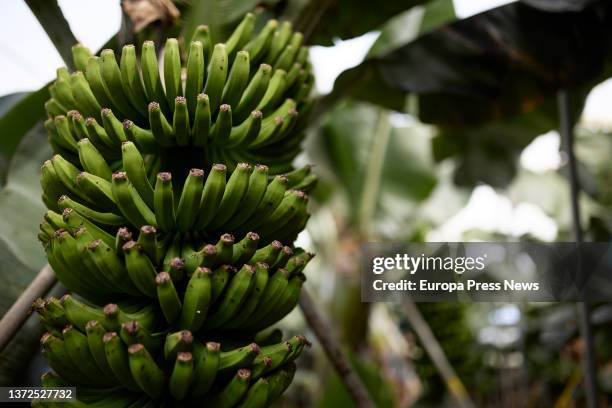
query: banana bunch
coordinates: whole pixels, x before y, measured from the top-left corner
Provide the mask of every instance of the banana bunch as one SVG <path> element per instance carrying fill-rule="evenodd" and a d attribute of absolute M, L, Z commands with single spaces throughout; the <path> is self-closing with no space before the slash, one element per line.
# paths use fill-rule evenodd
<path fill-rule="evenodd" d="M 207 26 L 199 26 L 188 43 L 168 38 L 159 57 L 154 43 L 146 41 L 138 54 L 133 44 L 123 47 L 120 59 L 109 49 L 96 56 L 80 44 L 72 48 L 76 73 L 60 68 L 45 107 L 49 117 L 44 124 L 55 155 L 41 166 L 41 184 L 47 209 L 38 234 L 55 274 L 71 294 L 35 302 L 34 306 L 46 331 L 40 342 L 53 372 L 43 378 L 44 386 L 79 385 L 77 405 L 122 407 L 195 406 L 203 396 L 214 407 L 268 407 L 289 386 L 295 371 L 294 361 L 309 343 L 300 335 L 283 342 L 280 330 L 263 331 L 286 316 L 296 306 L 304 279 L 303 269 L 314 255 L 292 245 L 308 221 L 308 193 L 318 181 L 309 166 L 294 169 L 291 163 L 300 150 L 308 115 L 312 107 L 310 96 L 314 81 L 303 37 L 287 22 L 269 21 L 256 33 L 254 15 L 248 14 L 224 43 L 213 44 Z"/>
<path fill-rule="evenodd" d="M 120 167 L 123 142 L 130 141 L 157 167 L 173 171 L 177 155 L 200 161 L 208 167 L 215 163 L 223 163 L 232 170 L 243 162 L 268 165 L 271 174 L 281 174 L 291 170 L 291 162 L 300 151 L 308 114 L 312 107 L 310 95 L 314 82 L 307 48 L 302 46 L 303 34 L 293 31 L 291 23 L 270 20 L 258 33 L 254 33 L 255 19 L 254 14 L 248 14 L 224 43 L 213 44 L 207 26 L 199 26 L 191 39 L 182 50 L 176 38 L 166 40 L 159 62 L 154 42 L 143 42 L 139 59 L 134 45 L 124 45 L 119 59 L 111 49 L 104 50 L 97 57 L 80 44 L 73 47 L 73 58 L 77 71 L 71 74 L 64 68 L 57 70 L 57 79 L 50 87 L 51 98 L 44 104 L 49 117 L 45 124 L 53 150 L 77 166 L 83 147 L 79 142 L 84 139 L 106 159 L 108 168 Z"/>
<path fill-rule="evenodd" d="M 121 149 L 121 171 L 113 171 L 96 148 L 85 138 L 79 142 L 79 167 L 75 166 L 58 153 L 44 163 L 41 169 L 41 183 L 44 201 L 48 208 L 60 212 L 68 208 L 72 209 L 89 223 L 102 230 L 112 230 L 120 226 L 139 228 L 145 225 L 151 225 L 167 235 L 174 233 L 213 234 L 226 232 L 242 234 L 255 229 L 265 241 L 270 241 L 272 236 L 277 236 L 284 240 L 293 240 L 306 224 L 309 216 L 307 212 L 308 195 L 304 192 L 311 189 L 316 183 L 316 176 L 310 173 L 310 165 L 283 175 L 269 177 L 269 167 L 262 165 L 239 164 L 229 176 L 226 165 L 214 164 L 206 177 L 203 169 L 192 168 L 182 182 L 173 180 L 172 173 L 157 171 L 146 166 L 139 151 L 132 142 L 123 142 Z"/>
<path fill-rule="evenodd" d="M 302 272 L 313 255 L 299 248 L 293 249 L 276 240 L 264 246 L 259 246 L 259 234 L 250 232 L 237 242 L 232 234 L 224 234 L 214 243 L 189 239 L 180 235 L 164 241 L 159 238 L 154 226 L 144 225 L 136 238 L 126 227 L 119 228 L 114 236 L 90 223 L 71 208 L 66 208 L 62 216 L 49 210 L 45 216 L 40 231 L 49 262 L 61 282 L 72 292 L 80 295 L 99 305 L 118 300 L 133 299 L 139 302 L 150 301 L 159 308 L 167 324 L 194 331 L 235 330 L 255 332 L 279 321 L 295 307 L 305 277 Z"/>
<path fill-rule="evenodd" d="M 229 339 L 227 348 L 215 341 L 199 341 L 190 330 L 156 332 L 160 325 L 151 310 L 136 304 L 110 304 L 101 309 L 95 308 L 66 295 L 60 300 L 54 298 L 36 300 L 34 307 L 39 313 L 47 331 L 41 338 L 42 351 L 55 373 L 43 376 L 43 383 L 46 387 L 73 385 L 79 386 L 77 395 L 82 406 L 143 407 L 154 406 L 194 406 L 199 398 L 206 396 L 213 407 L 266 407 L 278 398 L 291 382 L 295 368 L 294 361 L 310 343 L 301 334 L 282 342 L 282 331 L 261 332 L 252 338 Z"/>

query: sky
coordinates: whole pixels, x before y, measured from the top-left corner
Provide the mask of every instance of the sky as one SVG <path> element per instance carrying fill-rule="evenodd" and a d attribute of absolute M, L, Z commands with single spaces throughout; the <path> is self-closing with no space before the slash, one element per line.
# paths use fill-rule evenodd
<path fill-rule="evenodd" d="M 36 90 L 55 77 L 55 69 L 64 64 L 44 31 L 23 1 L 14 0 L 3 6 L 0 18 L 0 95 L 16 92 Z M 542 239 L 552 240 L 556 235 L 556 228 L 551 220 L 535 206 L 522 203 L 514 203 L 488 186 L 480 186 L 474 190 L 467 206 L 436 232 L 436 238 L 442 240 L 454 240 L 461 231 L 477 226 L 481 228 L 517 234 L 536 231 Z M 75 35 L 79 41 L 95 51 L 119 30 L 121 13 L 118 0 L 57 0 Z M 311 59 L 315 72 L 317 89 L 321 93 L 330 92 L 336 77 L 344 70 L 360 63 L 377 37 L 378 33 L 369 33 L 351 40 L 339 41 L 332 47 L 311 47 Z M 559 136 L 555 131 L 537 138 L 521 155 L 521 166 L 533 171 L 542 172 L 557 168 L 561 162 L 558 151 Z M 595 87 L 587 99 L 582 120 L 587 123 L 611 127 L 612 117 L 609 108 L 612 104 L 612 79 Z M 508 3 L 512 0 L 454 0 L 455 10 L 460 19 Z M 492 208 L 499 210 L 494 213 L 486 210 Z M 505 216 L 500 217 L 500 210 Z"/>

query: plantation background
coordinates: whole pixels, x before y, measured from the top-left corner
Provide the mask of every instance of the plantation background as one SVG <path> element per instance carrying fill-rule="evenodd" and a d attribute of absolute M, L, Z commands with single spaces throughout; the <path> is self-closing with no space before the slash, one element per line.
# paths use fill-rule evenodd
<path fill-rule="evenodd" d="M 233 28 L 245 12 L 256 9 L 261 17 L 289 19 L 306 34 L 317 79 L 318 104 L 299 164 L 312 163 L 321 179 L 311 201 L 312 219 L 297 243 L 318 254 L 306 271 L 308 288 L 333 324 L 378 406 L 454 406 L 454 402 L 414 330 L 411 305 L 363 304 L 359 301 L 359 244 L 366 241 L 571 240 L 571 215 L 565 156 L 558 132 L 557 91 L 568 90 L 574 116 L 580 119 L 576 128 L 584 228 L 588 240 L 609 241 L 612 228 L 611 105 L 612 7 L 607 1 L 527 0 L 521 2 L 426 0 L 395 1 L 303 0 L 293 1 L 215 0 L 174 2 L 180 15 L 169 13 L 168 1 L 123 1 L 95 1 L 49 1 L 40 0 L 5 4 L 1 18 L 0 52 L 3 57 L 0 108 L 0 276 L 0 312 L 4 313 L 45 263 L 44 253 L 35 236 L 44 207 L 40 199 L 39 166 L 51 154 L 41 124 L 46 88 L 75 37 L 93 49 L 147 39 L 162 40 L 203 22 L 222 33 Z M 573 304 L 437 304 L 418 304 L 418 308 L 476 406 L 585 406 L 580 360 L 584 350 Z M 350 399 L 317 344 L 300 360 L 298 375 L 284 401 L 287 406 L 350 406 Z M 38 352 L 39 327 L 34 317 L 0 356 L 0 384 L 36 384 L 45 366 Z M 593 305 L 601 404 L 609 405 L 612 395 L 611 305 Z M 308 330 L 298 309 L 280 324 L 290 334 Z M 25 3 L 41 11 L 41 26 Z"/>

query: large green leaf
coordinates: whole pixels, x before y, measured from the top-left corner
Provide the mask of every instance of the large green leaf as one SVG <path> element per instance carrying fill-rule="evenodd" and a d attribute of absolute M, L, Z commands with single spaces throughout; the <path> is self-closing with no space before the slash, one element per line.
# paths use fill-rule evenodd
<path fill-rule="evenodd" d="M 39 222 L 44 211 L 39 183 L 40 165 L 51 154 L 42 125 L 38 123 L 28 132 L 16 152 L 10 164 L 7 182 L 0 192 L 0 266 L 0 275 L 3 283 L 0 289 L 0 315 L 4 314 L 46 262 L 43 249 L 36 237 Z M 0 385 L 13 384 L 23 376 L 28 360 L 32 355 L 39 326 L 31 322 L 20 332 L 18 336 L 0 355 Z"/>
<path fill-rule="evenodd" d="M 320 136 L 309 145 L 309 152 L 323 177 L 335 181 L 337 191 L 343 192 L 348 208 L 348 217 L 353 223 L 360 224 L 373 221 L 373 218 L 386 217 L 391 211 L 384 205 L 397 199 L 407 208 L 426 199 L 430 194 L 436 184 L 436 177 L 432 165 L 433 161 L 430 149 L 430 134 L 419 125 L 406 125 L 392 126 L 389 116 L 385 111 L 368 104 L 348 103 L 337 108 L 330 114 Z"/>
<path fill-rule="evenodd" d="M 343 73 L 337 80 L 329 100 L 350 96 L 399 110 L 404 110 L 406 97 L 410 93 L 419 94 L 421 119 L 427 122 L 451 125 L 472 125 L 537 110 L 546 98 L 554 94 L 561 88 L 574 87 L 588 83 L 593 84 L 607 77 L 611 54 L 612 30 L 612 3 L 603 0 L 592 2 L 581 11 L 549 12 L 521 3 L 512 3 L 463 20 L 446 25 L 381 56 L 369 58 L 357 67 Z"/>
<path fill-rule="evenodd" d="M 46 86 L 33 93 L 8 95 L 0 98 L 0 181 L 5 181 L 7 168 L 18 146 L 25 134 L 33 128 L 40 118 L 44 117 L 44 102 L 50 97 Z"/>
<path fill-rule="evenodd" d="M 413 7 L 427 2 L 429 0 L 409 0 L 397 1 L 375 0 L 311 0 L 304 7 L 296 23 L 296 28 L 304 32 L 310 44 L 332 45 L 335 39 L 349 39 L 380 28 L 390 18 Z"/>
<path fill-rule="evenodd" d="M 46 32 L 52 42 L 67 66 L 72 69 L 73 65 L 71 53 L 71 48 L 77 41 L 56 0 L 25 0 L 30 9 Z"/>

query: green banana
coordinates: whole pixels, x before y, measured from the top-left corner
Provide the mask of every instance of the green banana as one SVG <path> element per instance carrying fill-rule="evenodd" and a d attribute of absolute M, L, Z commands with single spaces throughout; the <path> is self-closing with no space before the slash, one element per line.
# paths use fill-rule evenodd
<path fill-rule="evenodd" d="M 145 41 L 142 45 L 141 64 L 143 83 L 144 81 L 144 88 L 148 101 L 151 102 L 156 101 L 164 112 L 168 112 L 168 107 L 166 103 L 165 94 L 159 73 L 160 73 L 154 41 Z"/>
<path fill-rule="evenodd" d="M 223 326 L 227 329 L 234 329 L 242 326 L 242 324 L 248 321 L 249 317 L 258 306 L 264 293 L 269 277 L 269 265 L 260 262 L 256 264 L 252 287 L 247 297 L 243 302 L 237 315 L 234 316 Z M 231 294 L 230 290 L 231 286 L 226 295 L 227 297 Z"/>
<path fill-rule="evenodd" d="M 181 64 L 179 44 L 176 38 L 168 38 L 166 41 L 163 54 L 163 68 L 164 74 L 165 92 L 167 97 L 167 101 L 171 109 L 175 109 L 175 98 L 182 95 L 181 68 Z"/>
<path fill-rule="evenodd" d="M 41 338 L 41 344 L 43 348 L 43 354 L 48 361 L 52 369 L 59 375 L 74 384 L 82 384 L 87 381 L 87 378 L 77 365 L 76 367 L 70 358 L 64 341 L 48 333 L 44 333 Z"/>
<path fill-rule="evenodd" d="M 192 385 L 189 393 L 194 397 L 200 397 L 206 394 L 212 386 L 217 374 L 220 360 L 220 343 L 209 342 L 204 345 L 195 343 L 193 352 L 194 358 L 194 375 Z"/>
<path fill-rule="evenodd" d="M 211 301 L 211 272 L 209 268 L 198 267 L 192 275 L 185 291 L 179 326 L 184 329 L 188 329 L 192 331 L 198 330 L 204 324 Z"/>
<path fill-rule="evenodd" d="M 88 138 L 82 138 L 77 144 L 78 151 L 81 164 L 86 171 L 104 179 L 110 179 L 112 174 L 111 170 L 103 156 L 89 140 Z"/>
<path fill-rule="evenodd" d="M 135 286 L 146 296 L 154 298 L 157 296 L 157 291 L 154 280 L 156 276 L 155 268 L 152 262 L 146 255 L 140 245 L 133 241 L 130 241 L 123 246 L 123 251 L 125 255 L 125 260 L 127 272 Z"/>
<path fill-rule="evenodd" d="M 267 316 L 274 307 L 281 302 L 280 296 L 281 297 L 289 283 L 289 274 L 284 268 L 280 268 L 270 277 L 265 289 L 260 302 L 252 313 L 250 315 L 247 325 L 248 327 L 253 320 L 258 320 Z"/>
<path fill-rule="evenodd" d="M 246 120 L 239 125 L 232 128 L 226 145 L 227 147 L 248 146 L 256 139 L 261 129 L 262 119 L 263 115 L 260 111 L 254 110 L 250 114 Z"/>
<path fill-rule="evenodd" d="M 157 286 L 157 297 L 162 311 L 168 323 L 174 322 L 180 314 L 182 307 L 180 299 L 170 276 L 167 272 L 160 272 L 155 278 L 155 282 Z"/>
<path fill-rule="evenodd" d="M 157 241 L 157 232 L 155 227 L 149 225 L 145 225 L 140 228 L 140 233 L 138 237 L 137 242 L 141 247 L 147 256 L 151 259 L 153 263 L 157 263 L 161 260 L 160 257 L 159 245 Z"/>
<path fill-rule="evenodd" d="M 236 106 L 239 102 L 242 95 L 249 81 L 250 67 L 249 53 L 245 51 L 238 51 L 232 64 L 222 96 L 222 102 L 231 106 Z M 227 43 L 226 45 L 229 50 L 229 46 Z"/>
<path fill-rule="evenodd" d="M 273 263 L 278 258 L 279 254 L 283 248 L 283 246 L 281 242 L 275 240 L 266 246 L 257 250 L 253 255 L 248 261 L 249 263 L 254 264 L 261 262 L 265 263 L 269 265 Z"/>
<path fill-rule="evenodd" d="M 247 13 L 243 19 L 236 28 L 226 42 L 226 47 L 227 53 L 230 57 L 230 58 L 248 42 L 252 34 L 255 24 L 255 16 L 251 13 Z"/>
<path fill-rule="evenodd" d="M 88 346 L 92 356 L 99 369 L 105 374 L 105 377 L 116 379 L 106 358 L 105 348 L 104 346 L 103 337 L 105 333 L 105 330 L 99 321 L 93 320 L 87 322 L 85 329 L 87 337 Z"/>
<path fill-rule="evenodd" d="M 86 70 L 80 70 L 70 75 L 70 85 L 79 111 L 87 117 L 94 117 L 100 120 L 100 115 L 101 107 L 88 82 L 83 73 Z"/>
<path fill-rule="evenodd" d="M 203 91 L 205 74 L 205 63 L 203 49 L 203 44 L 199 41 L 193 41 L 190 45 L 187 61 L 186 72 L 187 72 L 185 88 L 185 94 L 187 101 L 187 105 L 190 112 L 194 113 L 196 110 L 197 95 Z"/>
<path fill-rule="evenodd" d="M 140 107 L 140 114 L 146 114 L 146 110 L 145 108 L 148 101 L 144 89 L 144 87 L 137 61 L 135 46 L 130 44 L 123 46 L 120 62 L 120 68 L 123 85 L 127 92 L 126 92 L 134 107 Z"/>
<path fill-rule="evenodd" d="M 63 329 L 62 333 L 67 353 L 73 364 L 77 367 L 79 371 L 83 372 L 90 382 L 99 382 L 106 385 L 111 384 L 103 373 L 95 363 L 88 346 L 87 338 L 84 334 L 77 330 L 70 324 Z"/>
<path fill-rule="evenodd" d="M 210 133 L 211 119 L 210 101 L 208 95 L 201 93 L 196 96 L 196 103 L 194 123 L 192 131 L 193 142 L 195 146 L 203 146 L 205 145 Z"/>
<path fill-rule="evenodd" d="M 159 172 L 157 176 L 154 193 L 154 204 L 155 218 L 160 228 L 166 232 L 170 232 L 174 230 L 175 224 L 174 199 L 172 185 L 172 177 L 170 173 L 166 172 Z"/>
<path fill-rule="evenodd" d="M 249 164 L 243 163 L 239 163 L 227 182 L 227 184 L 217 211 L 211 224 L 210 223 L 210 228 L 215 229 L 227 222 L 236 211 L 240 204 L 242 198 L 248 187 L 249 179 L 252 168 Z"/>
<path fill-rule="evenodd" d="M 123 142 L 121 146 L 123 167 L 131 184 L 142 199 L 149 207 L 154 207 L 154 191 L 147 177 L 144 160 L 137 147 L 133 142 L 127 141 L 128 142 Z"/>
<path fill-rule="evenodd" d="M 269 405 L 267 403 L 269 391 L 269 381 L 265 378 L 261 378 L 255 382 L 249 389 L 241 403 L 237 406 L 240 408 L 263 408 Z"/>
<path fill-rule="evenodd" d="M 255 343 L 251 343 L 247 345 L 230 351 L 220 353 L 220 358 L 218 370 L 220 373 L 224 372 L 233 371 L 237 369 L 250 367 L 254 360 L 261 352 L 260 347 Z"/>
<path fill-rule="evenodd" d="M 135 118 L 140 117 L 140 112 L 133 108 L 127 95 L 124 91 L 125 88 L 122 80 L 120 68 L 118 64 L 113 50 L 109 49 L 105 49 L 100 53 L 101 65 L 101 70 L 102 78 L 106 87 L 109 92 L 108 96 L 114 104 L 124 116 Z"/>
<path fill-rule="evenodd" d="M 242 264 L 246 262 L 251 259 L 255 252 L 256 252 L 259 240 L 259 235 L 253 232 L 248 232 L 245 236 L 240 242 L 234 244 L 232 250 L 232 264 Z"/>
<path fill-rule="evenodd" d="M 228 222 L 226 228 L 231 230 L 236 228 L 243 224 L 255 212 L 257 207 L 263 198 L 268 186 L 268 167 L 263 165 L 256 165 L 250 176 L 247 189 L 242 200 L 250 206 L 241 208 L 241 210 L 236 212 Z"/>
<path fill-rule="evenodd" d="M 87 197 L 87 201 L 97 203 L 100 207 L 107 208 L 115 212 L 119 210 L 115 202 L 115 199 L 112 192 L 112 186 L 110 182 L 102 178 L 86 172 L 80 172 L 76 178 L 76 183 L 81 192 L 81 194 Z"/>
<path fill-rule="evenodd" d="M 173 119 L 173 129 L 177 144 L 180 146 L 187 146 L 190 141 L 190 134 L 191 130 L 190 123 L 190 118 L 186 100 L 185 97 L 179 96 L 175 98 L 174 105 L 175 107 Z"/>
<path fill-rule="evenodd" d="M 220 104 L 221 99 L 227 76 L 228 64 L 228 56 L 225 44 L 216 44 L 213 49 L 209 65 L 207 71 L 207 76 L 204 91 L 208 96 L 210 101 L 210 111 L 215 112 Z"/>
<path fill-rule="evenodd" d="M 251 377 L 251 373 L 250 370 L 241 368 L 228 384 L 213 397 L 211 401 L 211 406 L 222 408 L 228 408 L 237 404 L 247 392 L 249 387 L 249 381 Z"/>
<path fill-rule="evenodd" d="M 201 230 L 208 226 L 208 225 L 213 219 L 222 201 L 226 187 L 226 175 L 227 169 L 225 165 L 220 164 L 213 165 L 204 185 L 199 211 L 196 221 L 196 229 Z"/>
<path fill-rule="evenodd" d="M 183 352 L 192 351 L 194 344 L 194 338 L 192 333 L 188 330 L 183 330 L 181 331 L 175 332 L 167 335 L 164 345 L 164 358 L 168 361 L 173 361 L 177 356 L 178 352 Z"/>
<path fill-rule="evenodd" d="M 226 145 L 229 139 L 232 129 L 232 113 L 230 105 L 222 104 L 219 108 L 217 119 L 210 131 L 210 135 L 209 136 L 216 145 L 221 146 Z"/>
<path fill-rule="evenodd" d="M 172 125 L 168 121 L 162 112 L 160 104 L 154 101 L 149 103 L 148 108 L 151 131 L 155 139 L 161 146 L 166 147 L 173 146 L 174 144 L 173 130 Z"/>
<path fill-rule="evenodd" d="M 173 370 L 169 380 L 169 390 L 171 395 L 178 400 L 183 400 L 186 396 L 194 376 L 194 363 L 192 353 L 188 352 L 179 352 L 177 356 Z"/>
<path fill-rule="evenodd" d="M 165 376 L 163 371 L 158 367 L 153 358 L 142 344 L 132 344 L 128 349 L 130 371 L 135 381 L 143 392 L 144 392 L 152 398 L 157 398 L 161 396 L 164 390 Z"/>
<path fill-rule="evenodd" d="M 215 304 L 216 301 L 219 297 L 227 285 L 230 279 L 230 275 L 235 273 L 235 269 L 230 265 L 222 265 L 213 271 L 211 279 L 211 304 Z"/>
<path fill-rule="evenodd" d="M 218 328 L 228 321 L 238 313 L 250 290 L 253 285 L 253 278 L 256 268 L 251 265 L 245 264 L 231 280 L 224 296 L 206 321 L 205 327 L 211 329 Z"/>
<path fill-rule="evenodd" d="M 145 346 L 148 351 L 155 354 L 161 347 L 160 337 L 151 334 L 138 323 L 138 321 L 129 321 L 121 325 L 120 333 L 119 333 L 122 340 L 126 345 L 131 345 L 139 343 Z"/>
<path fill-rule="evenodd" d="M 287 177 L 281 175 L 275 177 L 268 185 L 265 193 L 259 204 L 257 206 L 252 216 L 246 221 L 242 225 L 238 230 L 241 232 L 255 229 L 264 223 L 269 215 L 274 211 L 281 202 L 287 189 Z"/>
<path fill-rule="evenodd" d="M 293 250 L 289 247 L 288 246 L 284 246 L 280 252 L 277 258 L 271 266 L 271 269 L 277 269 L 285 266 L 290 257 L 294 254 Z"/>
<path fill-rule="evenodd" d="M 127 137 L 123 128 L 122 122 L 116 117 L 111 109 L 107 108 L 103 108 L 101 111 L 102 125 L 106 133 L 112 142 L 113 146 L 120 147 L 121 143 L 127 141 Z"/>
<path fill-rule="evenodd" d="M 121 216 L 111 212 L 109 213 L 103 213 L 93 210 L 86 206 L 76 202 L 67 196 L 64 195 L 59 198 L 58 203 L 59 208 L 65 209 L 69 208 L 75 211 L 83 217 L 97 224 L 109 226 L 117 226 L 125 224 L 126 220 Z"/>
<path fill-rule="evenodd" d="M 114 200 L 124 216 L 134 225 L 139 228 L 144 225 L 151 225 L 156 226 L 155 214 L 150 209 L 132 185 L 128 180 L 128 175 L 124 172 L 117 172 L 112 175 L 112 189 Z"/>
<path fill-rule="evenodd" d="M 135 143 L 141 151 L 149 153 L 157 152 L 159 146 L 151 130 L 144 129 L 136 125 L 130 120 L 123 120 L 123 126 L 126 136 L 128 140 Z"/>
<path fill-rule="evenodd" d="M 255 38 L 252 39 L 243 49 L 249 53 L 251 58 L 253 62 L 258 60 L 267 52 L 271 37 L 278 26 L 278 21 L 274 19 L 270 19 L 265 25 Z"/>
<path fill-rule="evenodd" d="M 272 67 L 267 64 L 261 64 L 253 77 L 245 89 L 239 102 L 234 110 L 234 116 L 239 123 L 246 118 L 257 106 L 266 93 L 272 76 Z"/>
<path fill-rule="evenodd" d="M 112 372 L 122 385 L 131 390 L 138 390 L 139 388 L 134 379 L 130 371 L 130 367 L 127 349 L 116 332 L 107 332 L 103 337 L 106 359 Z"/>
<path fill-rule="evenodd" d="M 182 193 L 180 197 L 176 213 L 178 231 L 186 232 L 191 229 L 196 219 L 201 199 L 204 182 L 204 171 L 200 169 L 191 169 L 183 187 Z"/>

